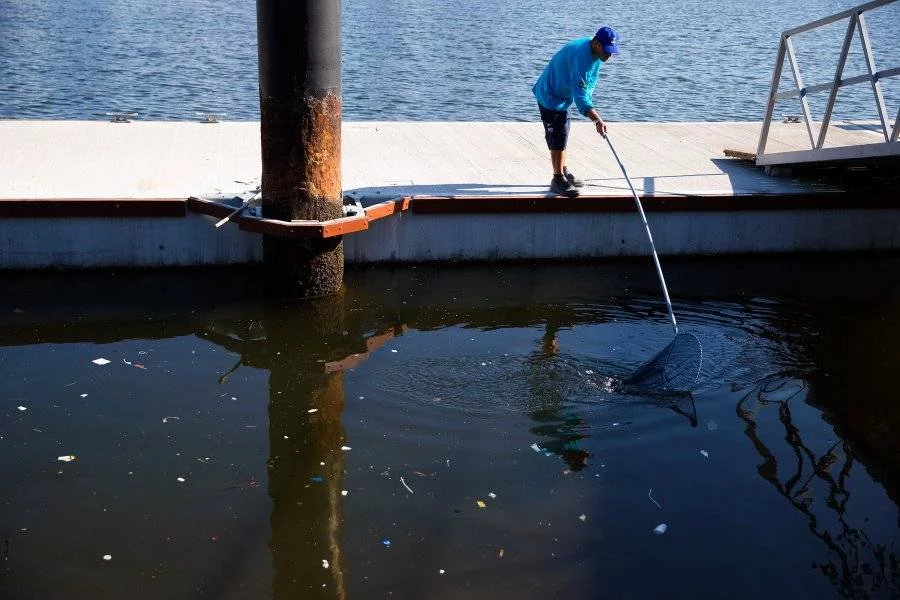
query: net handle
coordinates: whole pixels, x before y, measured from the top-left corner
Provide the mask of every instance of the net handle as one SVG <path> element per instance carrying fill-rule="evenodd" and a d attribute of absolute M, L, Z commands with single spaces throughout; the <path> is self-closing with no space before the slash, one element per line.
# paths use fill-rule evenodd
<path fill-rule="evenodd" d="M 652 251 L 652 255 L 667 307 L 670 320 L 677 336 L 678 328 L 662 269 L 657 253 L 650 228 L 648 223 L 640 200 L 635 190 L 623 164 L 619 158 L 617 153 L 612 143 L 608 133 L 603 136 L 608 144 L 612 153 L 628 184 L 634 199 L 645 229 L 650 245 Z"/>

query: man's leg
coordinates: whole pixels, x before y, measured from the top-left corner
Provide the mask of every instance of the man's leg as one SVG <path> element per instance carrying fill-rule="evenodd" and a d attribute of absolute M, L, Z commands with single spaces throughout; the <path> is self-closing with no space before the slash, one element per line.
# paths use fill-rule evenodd
<path fill-rule="evenodd" d="M 554 175 L 562 175 L 565 162 L 565 150 L 550 150 L 551 160 Z"/>

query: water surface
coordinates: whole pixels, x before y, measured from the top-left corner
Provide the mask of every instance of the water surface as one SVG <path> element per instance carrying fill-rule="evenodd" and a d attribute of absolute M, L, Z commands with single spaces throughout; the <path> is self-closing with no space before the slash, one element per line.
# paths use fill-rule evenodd
<path fill-rule="evenodd" d="M 831 0 L 800 2 L 728 0 L 712 4 L 696 0 L 665 2 L 514 1 L 358 0 L 343 3 L 343 116 L 349 120 L 478 121 L 538 121 L 531 88 L 547 60 L 566 40 L 591 35 L 603 23 L 619 29 L 623 54 L 605 66 L 595 98 L 601 113 L 611 121 L 756 121 L 763 117 L 781 31 L 849 8 L 853 3 Z M 108 111 L 137 111 L 143 120 L 197 119 L 197 112 L 224 112 L 231 121 L 259 119 L 255 2 L 248 0 L 171 0 L 163 3 L 134 0 L 86 0 L 64 3 L 46 0 L 0 0 L 0 118 L 105 119 Z M 799 35 L 794 41 L 806 85 L 832 81 L 846 25 L 833 25 L 819 32 Z M 900 3 L 869 14 L 868 20 L 877 69 L 900 66 Z M 841 90 L 835 119 L 877 118 L 871 88 L 860 85 Z M 900 77 L 882 81 L 891 119 L 900 105 Z M 847 77 L 867 72 L 857 40 L 845 71 Z M 801 114 L 797 100 L 779 103 L 775 114 Z M 810 96 L 815 115 L 821 118 L 826 97 Z"/>
<path fill-rule="evenodd" d="M 274 305 L 258 301 L 253 271 L 228 271 L 8 276 L 0 309 L 0 445 L 3 492 L 0 516 L 0 595 L 4 598 L 304 598 L 691 597 L 892 598 L 900 592 L 898 499 L 900 495 L 896 385 L 898 335 L 896 258 L 795 258 L 665 261 L 680 326 L 701 338 L 705 360 L 694 396 L 665 398 L 625 389 L 620 380 L 672 339 L 649 260 L 575 265 L 350 271 L 345 293 L 325 301 Z"/>

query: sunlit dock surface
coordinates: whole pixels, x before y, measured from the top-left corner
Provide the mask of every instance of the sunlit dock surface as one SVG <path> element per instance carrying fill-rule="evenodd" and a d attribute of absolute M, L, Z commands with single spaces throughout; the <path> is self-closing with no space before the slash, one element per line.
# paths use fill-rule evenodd
<path fill-rule="evenodd" d="M 196 214 L 185 207 L 188 196 L 220 201 L 248 195 L 260 185 L 259 123 L 28 121 L 0 121 L 0 268 L 197 265 L 257 262 L 261 257 L 260 235 L 231 225 L 215 230 L 213 216 Z M 570 169 L 587 182 L 578 200 L 547 196 L 551 170 L 539 122 L 346 122 L 342 132 L 343 193 L 367 207 L 406 197 L 404 219 L 398 211 L 357 219 L 355 233 L 344 236 L 348 262 L 583 258 L 643 254 L 647 250 L 630 202 L 628 187 L 610 151 L 588 122 L 573 123 L 568 156 Z M 754 152 L 762 124 L 750 122 L 712 123 L 610 123 L 610 136 L 637 189 L 645 198 L 661 253 L 696 254 L 897 249 L 900 245 L 897 193 L 874 196 L 807 177 L 772 177 L 750 162 L 725 157 L 724 149 Z M 786 152 L 809 144 L 805 125 L 779 122 L 770 133 L 769 150 Z M 877 138 L 877 129 L 863 124 L 836 124 L 829 135 L 828 145 L 864 144 Z"/>

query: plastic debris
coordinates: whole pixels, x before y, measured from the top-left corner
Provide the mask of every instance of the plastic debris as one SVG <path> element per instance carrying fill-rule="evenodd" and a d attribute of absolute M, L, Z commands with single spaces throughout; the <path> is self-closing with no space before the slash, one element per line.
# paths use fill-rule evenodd
<path fill-rule="evenodd" d="M 110 363 L 111 361 L 108 360 L 104 358 L 100 357 L 91 361 L 91 362 L 100 366 L 102 366 Z"/>
<path fill-rule="evenodd" d="M 658 535 L 661 535 L 666 533 L 668 528 L 667 524 L 663 523 L 653 529 L 653 532 Z"/>
<path fill-rule="evenodd" d="M 105 561 L 109 561 L 113 558 L 112 557 L 110 554 L 106 554 L 102 556 L 102 559 Z"/>
<path fill-rule="evenodd" d="M 342 490 L 341 493 L 342 496 L 346 496 L 348 495 L 348 491 L 346 490 Z"/>
<path fill-rule="evenodd" d="M 505 553 L 504 548 L 501 547 L 499 550 L 498 554 L 498 558 L 503 558 Z"/>
<path fill-rule="evenodd" d="M 23 406 L 19 406 L 17 407 L 19 411 L 27 411 L 27 407 Z"/>
<path fill-rule="evenodd" d="M 476 500 L 476 505 L 480 508 L 486 508 L 487 505 L 486 504 L 483 500 Z"/>
<path fill-rule="evenodd" d="M 170 416 L 168 417 L 164 417 L 162 420 L 163 423 L 167 423 L 171 420 L 181 420 L 180 417 L 174 416 Z"/>
<path fill-rule="evenodd" d="M 705 450 L 700 450 L 701 456 L 702 454 L 705 458 L 709 458 L 709 453 Z"/>
<path fill-rule="evenodd" d="M 652 496 L 652 489 L 649 489 L 648 493 L 648 497 L 658 508 L 662 510 L 663 508 Z"/>
<path fill-rule="evenodd" d="M 393 353 L 397 353 L 399 351 L 395 349 L 391 349 L 392 354 Z"/>
<path fill-rule="evenodd" d="M 413 490 L 407 485 L 403 477 L 401 475 L 400 480 L 401 484 L 406 488 L 406 490 L 410 492 L 410 494 L 414 494 Z"/>
<path fill-rule="evenodd" d="M 495 493 L 491 492 L 489 492 L 488 496 L 492 499 L 494 499 L 498 496 Z"/>
<path fill-rule="evenodd" d="M 382 543 L 385 547 L 390 547 L 391 543 L 392 542 L 388 539 L 384 539 L 383 538 Z"/>
<path fill-rule="evenodd" d="M 443 575 L 445 574 L 445 570 L 444 569 L 440 569 L 439 572 L 439 574 Z"/>
<path fill-rule="evenodd" d="M 88 395 L 87 393 L 84 393 L 80 395 L 81 398 L 85 398 L 89 396 Z"/>
<path fill-rule="evenodd" d="M 343 451 L 350 451 L 352 448 L 348 446 L 342 446 L 341 449 Z"/>
<path fill-rule="evenodd" d="M 586 522 L 587 517 L 585 516 L 587 515 L 583 514 L 578 517 L 582 522 Z"/>
<path fill-rule="evenodd" d="M 59 456 L 57 460 L 61 462 L 71 462 L 75 460 L 76 459 L 75 455 L 62 455 L 64 456 Z"/>
<path fill-rule="evenodd" d="M 529 447 L 533 450 L 538 453 L 540 453 L 542 450 L 538 444 L 536 443 L 534 443 Z"/>
<path fill-rule="evenodd" d="M 177 477 L 177 481 L 182 483 L 186 481 L 186 479 L 182 477 Z"/>
<path fill-rule="evenodd" d="M 322 567 L 326 569 L 328 569 L 330 565 L 329 566 L 329 561 L 325 559 L 322 559 Z"/>
<path fill-rule="evenodd" d="M 318 412 L 319 409 L 313 408 L 314 409 L 309 409 L 307 412 L 311 414 L 317 412 Z"/>
<path fill-rule="evenodd" d="M 707 424 L 707 429 L 710 431 L 716 430 L 718 427 L 717 423 L 714 420 L 710 419 Z"/>

